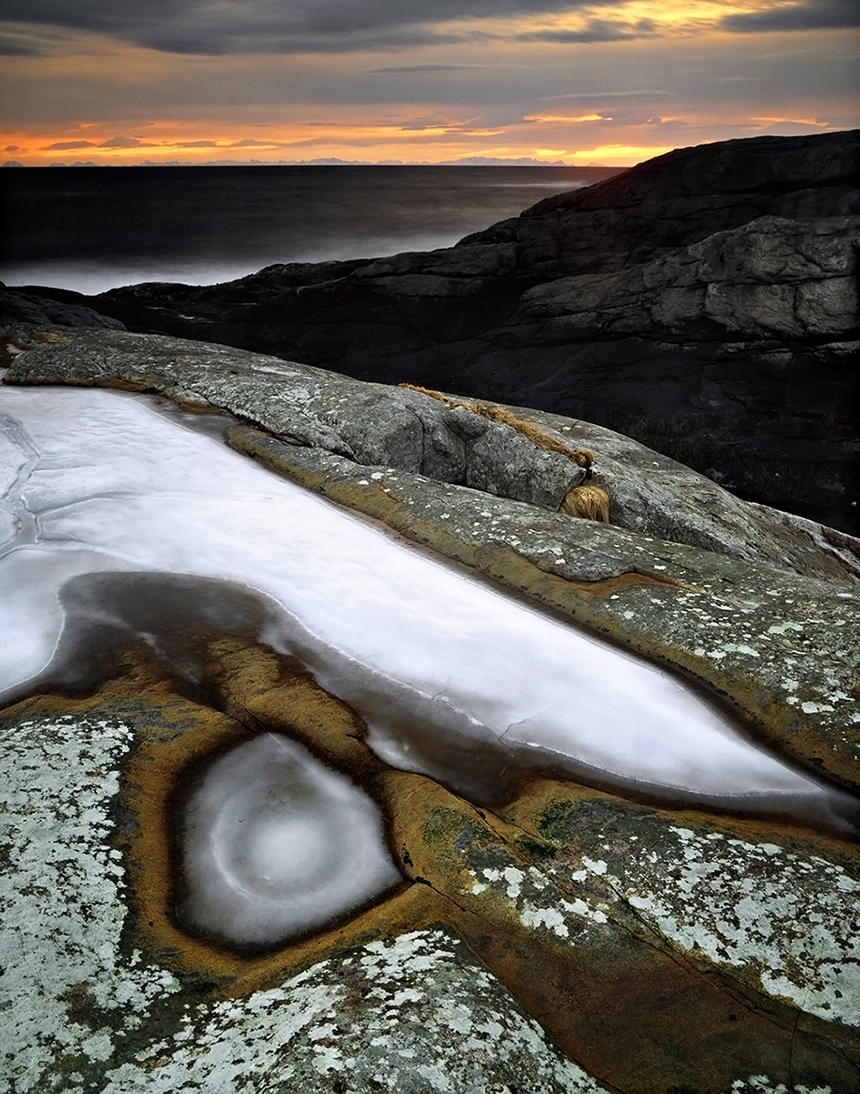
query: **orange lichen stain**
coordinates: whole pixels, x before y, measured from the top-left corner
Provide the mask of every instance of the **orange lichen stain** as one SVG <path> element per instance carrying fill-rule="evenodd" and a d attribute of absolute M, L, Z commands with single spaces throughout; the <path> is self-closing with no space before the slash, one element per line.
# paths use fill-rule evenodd
<path fill-rule="evenodd" d="M 611 814 L 614 818 L 612 830 L 620 840 L 625 829 L 636 836 L 638 826 L 647 818 L 652 818 L 661 825 L 688 828 L 705 835 L 715 832 L 751 843 L 779 844 L 790 850 L 798 848 L 805 854 L 816 853 L 848 863 L 857 862 L 853 839 L 811 829 L 801 822 L 788 817 L 739 816 L 729 812 L 721 812 L 713 807 L 695 808 L 681 803 L 668 807 L 662 795 L 659 804 L 630 798 L 563 780 L 537 776 L 523 781 L 515 800 L 496 810 L 499 818 L 521 834 L 548 841 L 557 853 L 577 852 L 608 837 L 601 828 L 586 820 L 582 829 L 582 839 L 576 834 L 565 840 L 547 830 L 546 818 L 558 807 L 581 809 L 584 818 L 591 807 L 600 808 L 603 824 Z"/>
<path fill-rule="evenodd" d="M 375 770 L 390 771 L 359 742 L 365 726 L 352 710 L 319 687 L 310 676 L 287 667 L 274 654 L 235 637 L 210 644 L 211 688 L 237 692 L 227 700 L 237 714 L 245 710 L 244 721 L 180 694 L 158 666 L 124 656 L 127 675 L 105 683 L 96 693 L 79 700 L 56 694 L 32 695 L 21 703 L 19 709 L 116 716 L 134 726 L 135 746 L 122 766 L 117 814 L 122 819 L 111 842 L 122 852 L 127 871 L 129 917 L 124 934 L 127 945 L 147 953 L 181 977 L 191 975 L 199 991 L 216 996 L 240 996 L 277 983 L 330 956 L 377 939 L 385 939 L 443 921 L 449 902 L 425 884 L 411 882 L 407 866 L 402 886 L 384 895 L 379 902 L 309 937 L 288 941 L 263 953 L 238 953 L 213 941 L 187 933 L 173 916 L 180 872 L 178 816 L 187 782 L 206 760 L 265 731 L 284 732 L 310 747 L 323 762 L 343 770 L 353 763 L 349 776 L 372 792 L 385 780 L 372 778 Z M 361 757 L 368 760 L 362 777 Z"/>
<path fill-rule="evenodd" d="M 562 610 L 577 622 L 585 622 L 581 609 L 590 600 L 605 599 L 632 587 L 643 585 L 677 591 L 689 591 L 689 587 L 669 577 L 632 570 L 605 578 L 589 581 L 570 578 L 544 570 L 529 558 L 513 548 L 503 545 L 497 547 L 484 559 L 481 568 L 494 578 L 547 604 Z"/>
<path fill-rule="evenodd" d="M 610 898 L 603 921 L 560 917 L 560 908 L 581 904 L 582 893 L 541 867 L 560 850 L 540 832 L 535 815 L 555 800 L 607 801 L 628 809 L 635 828 L 637 806 L 567 783 L 540 781 L 522 788 L 526 799 L 492 811 L 479 809 L 417 776 L 402 775 L 389 789 L 394 829 L 413 866 L 427 883 L 450 897 L 446 919 L 527 1010 L 555 1038 L 563 1050 L 598 1077 L 611 1076 L 614 1086 L 642 1093 L 708 1080 L 696 1089 L 727 1090 L 739 1061 L 751 1066 L 762 1052 L 785 1052 L 791 1041 L 793 1012 L 756 995 L 752 997 L 712 969 L 700 969 L 641 923 L 634 921 L 626 904 Z M 695 1052 L 701 1030 L 726 1050 L 713 1052 L 704 1063 Z M 678 823 L 677 815 L 666 813 L 666 823 Z M 520 883 L 537 887 L 520 895 Z M 585 832 L 599 842 L 601 830 Z M 734 1020 L 737 1012 L 743 1016 L 742 1029 Z M 501 883 L 489 884 L 489 878 L 501 876 Z"/>
<path fill-rule="evenodd" d="M 408 881 L 374 905 L 307 938 L 292 940 L 263 954 L 241 954 L 185 932 L 172 916 L 180 867 L 177 845 L 177 813 L 187 780 L 205 760 L 263 731 L 286 733 L 310 747 L 323 762 L 348 772 L 359 784 L 379 781 L 361 777 L 381 765 L 358 740 L 365 727 L 351 710 L 321 689 L 309 676 L 282 668 L 274 655 L 254 647 L 241 649 L 241 640 L 229 639 L 212 644 L 211 684 L 231 693 L 225 698 L 235 714 L 244 713 L 244 720 L 176 698 L 159 706 L 159 722 L 142 728 L 141 740 L 124 773 L 122 803 L 137 821 L 124 846 L 129 866 L 136 941 L 177 973 L 192 972 L 217 984 L 216 994 L 243 994 L 273 984 L 339 952 L 374 939 L 387 938 L 440 920 L 443 902 L 431 889 Z M 364 773 L 356 761 L 367 756 L 370 760 Z M 164 722 L 176 724 L 177 732 L 165 731 Z"/>

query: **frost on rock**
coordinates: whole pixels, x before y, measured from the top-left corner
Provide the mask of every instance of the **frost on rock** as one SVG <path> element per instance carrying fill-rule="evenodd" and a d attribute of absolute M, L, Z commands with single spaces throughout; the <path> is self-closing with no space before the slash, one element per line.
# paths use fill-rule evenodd
<path fill-rule="evenodd" d="M 169 972 L 122 953 L 120 937 L 126 913 L 124 898 L 126 886 L 120 852 L 110 847 L 110 801 L 119 790 L 118 762 L 129 746 L 132 730 L 122 722 L 61 716 L 23 721 L 0 739 L 4 777 L 0 784 L 7 867 L 0 876 L 3 930 L 0 945 L 3 1039 L 7 1081 L 15 1092 L 82 1089 L 70 1077 L 111 1059 L 118 1041 L 141 1025 L 152 1005 L 178 991 L 179 985 Z M 60 1065 L 70 1081 L 61 1087 L 48 1078 Z"/>
<path fill-rule="evenodd" d="M 340 1084 L 352 1094 L 368 1091 L 393 1091 L 397 1094 L 472 1094 L 492 1090 L 509 1094 L 515 1088 L 539 1094 L 599 1094 L 604 1089 L 576 1064 L 564 1058 L 497 980 L 474 960 L 462 944 L 447 931 L 436 929 L 407 933 L 390 942 L 373 942 L 344 956 L 317 965 L 274 989 L 257 992 L 241 1004 L 231 1000 L 189 1010 L 174 1037 L 156 1043 L 107 1074 L 102 1094 L 167 1094 L 180 1088 L 186 1092 L 305 1091 L 330 1088 L 326 1082 L 344 1076 Z"/>

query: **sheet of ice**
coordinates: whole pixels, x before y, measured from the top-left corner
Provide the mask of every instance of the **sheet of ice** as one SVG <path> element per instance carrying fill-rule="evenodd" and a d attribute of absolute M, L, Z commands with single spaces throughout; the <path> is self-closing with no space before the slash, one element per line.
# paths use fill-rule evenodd
<path fill-rule="evenodd" d="M 824 801 L 827 791 L 743 738 L 721 713 L 673 677 L 475 582 L 228 450 L 219 442 L 160 416 L 141 398 L 98 390 L 0 387 L 0 411 L 17 422 L 14 433 L 31 454 L 25 476 L 16 476 L 5 501 L 31 521 L 33 533 L 20 542 L 12 538 L 0 563 L 0 611 L 4 615 L 0 698 L 43 670 L 51 660 L 61 625 L 58 592 L 72 572 L 133 569 L 229 580 L 272 597 L 309 637 L 310 666 L 323 685 L 357 707 L 372 727 L 371 743 L 388 761 L 419 769 L 421 749 L 409 742 L 413 726 L 422 738 L 439 731 L 547 751 L 608 772 L 613 778 L 721 797 L 800 795 Z"/>
<path fill-rule="evenodd" d="M 302 746 L 277 734 L 264 734 L 223 754 L 211 766 L 186 804 L 182 845 L 184 892 L 176 911 L 186 926 L 237 944 L 267 945 L 321 926 L 352 911 L 403 880 L 385 846 L 382 815 L 370 798 L 347 778 L 326 768 Z"/>

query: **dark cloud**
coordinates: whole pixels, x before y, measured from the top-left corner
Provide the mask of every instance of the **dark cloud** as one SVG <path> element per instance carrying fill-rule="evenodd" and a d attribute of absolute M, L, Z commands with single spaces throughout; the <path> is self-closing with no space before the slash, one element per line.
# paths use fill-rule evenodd
<path fill-rule="evenodd" d="M 45 0 L 5 0 L 6 21 L 95 32 L 163 51 L 208 54 L 247 52 L 291 53 L 317 51 L 330 52 L 452 42 L 475 37 L 475 33 L 441 32 L 433 28 L 443 22 L 470 20 L 483 17 L 550 14 L 595 6 L 610 0 L 435 0 L 431 6 L 406 0 L 245 0 L 240 4 L 226 4 L 221 0 L 147 0 L 146 5 L 133 5 L 124 0 Z"/>
<path fill-rule="evenodd" d="M 540 30 L 522 33 L 516 36 L 516 40 L 525 42 L 574 43 L 604 42 L 638 38 L 649 36 L 656 31 L 656 25 L 650 20 L 640 20 L 634 23 L 612 20 L 590 19 L 584 27 L 577 30 Z"/>
<path fill-rule="evenodd" d="M 38 56 L 43 55 L 45 51 L 39 45 L 13 37 L 0 37 L 0 56 Z"/>
<path fill-rule="evenodd" d="M 857 27 L 860 23 L 860 5 L 854 0 L 800 0 L 800 2 L 760 12 L 740 13 L 724 17 L 719 24 L 722 29 L 738 32 L 762 32 Z"/>
<path fill-rule="evenodd" d="M 636 99 L 641 98 L 648 99 L 663 97 L 677 98 L 677 93 L 665 90 L 642 90 L 614 91 L 603 90 L 592 92 L 585 92 L 567 93 L 548 96 L 539 96 L 540 101 L 580 100 L 585 101 L 599 101 L 611 99 Z"/>
<path fill-rule="evenodd" d="M 57 142 L 45 147 L 45 150 L 68 150 L 92 147 L 96 147 L 95 143 L 83 140 L 83 141 Z M 6 149 L 9 151 L 14 149 Z"/>
<path fill-rule="evenodd" d="M 124 136 L 117 136 L 97 145 L 101 148 L 134 148 L 140 146 L 143 142 L 136 138 Z"/>
<path fill-rule="evenodd" d="M 273 142 L 262 142 L 252 138 L 246 138 L 241 140 L 232 142 L 229 147 L 236 148 L 264 148 L 271 147 Z"/>
<path fill-rule="evenodd" d="M 189 148 L 206 148 L 217 147 L 216 142 L 211 140 L 197 140 L 195 141 L 184 141 L 178 143 L 178 147 Z"/>

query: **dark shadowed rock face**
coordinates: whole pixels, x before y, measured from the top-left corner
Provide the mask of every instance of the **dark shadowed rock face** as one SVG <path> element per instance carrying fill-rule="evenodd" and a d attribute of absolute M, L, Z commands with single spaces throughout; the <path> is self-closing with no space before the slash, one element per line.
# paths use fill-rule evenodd
<path fill-rule="evenodd" d="M 860 154 L 860 130 L 797 138 L 765 137 L 676 150 L 583 190 L 557 195 L 450 248 L 365 261 L 277 265 L 237 281 L 212 287 L 153 284 L 115 290 L 84 302 L 140 331 L 157 331 L 265 352 L 377 381 L 404 381 L 550 410 L 618 429 L 714 477 L 748 497 L 857 533 L 860 451 L 857 427 L 857 247 L 860 207 L 856 180 Z"/>
<path fill-rule="evenodd" d="M 0 284 L 0 315 L 7 326 L 28 328 L 38 326 L 92 327 L 114 329 L 124 329 L 123 323 L 107 316 L 87 305 L 89 298 L 77 293 L 48 290 L 52 296 L 41 296 L 37 291 L 26 293 L 5 290 Z"/>

